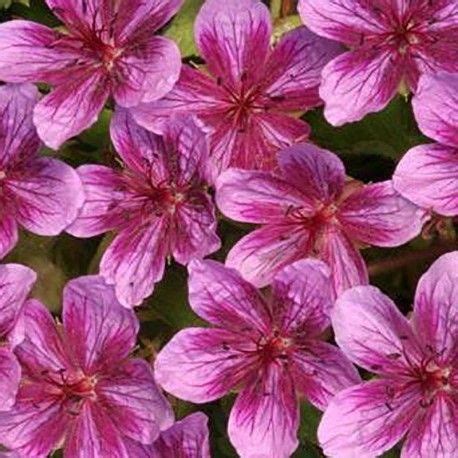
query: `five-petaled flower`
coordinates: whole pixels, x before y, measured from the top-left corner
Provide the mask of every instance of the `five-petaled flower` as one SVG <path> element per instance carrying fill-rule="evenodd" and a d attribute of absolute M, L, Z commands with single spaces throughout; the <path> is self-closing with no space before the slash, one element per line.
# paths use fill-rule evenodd
<path fill-rule="evenodd" d="M 280 152 L 278 158 L 280 175 L 263 171 L 227 170 L 218 178 L 216 198 L 218 206 L 224 215 L 238 221 L 259 224 L 263 226 L 241 239 L 229 252 L 226 264 L 239 270 L 245 278 L 258 286 L 266 286 L 282 267 L 302 258 L 317 257 L 325 261 L 331 268 L 335 292 L 339 293 L 352 286 L 367 283 L 367 269 L 357 247 L 365 244 L 387 247 L 401 245 L 419 234 L 422 227 L 424 212 L 398 194 L 393 188 L 391 181 L 367 185 L 351 180 L 346 182 L 344 165 L 337 156 L 310 144 L 298 144 Z"/>
<path fill-rule="evenodd" d="M 156 136 L 137 125 L 126 110 L 118 110 L 113 119 L 111 133 L 112 139 L 123 162 L 123 169 L 111 169 L 105 166 L 85 165 L 78 169 L 86 195 L 86 201 L 77 219 L 67 231 L 78 237 L 89 237 L 109 231 L 115 230 L 118 234 L 106 251 L 101 261 L 100 272 L 107 282 L 115 285 L 118 298 L 125 307 L 138 305 L 153 292 L 154 284 L 163 277 L 166 258 L 172 255 L 176 261 L 184 265 L 194 258 L 200 258 L 219 249 L 220 241 L 216 233 L 216 221 L 214 207 L 206 188 L 208 150 L 204 134 L 190 118 L 170 120 L 163 137 Z"/>
<path fill-rule="evenodd" d="M 191 328 L 180 331 L 158 354 L 155 364 L 156 380 L 165 390 L 178 397 L 192 402 L 201 403 L 217 399 L 234 389 L 240 390 L 230 415 L 228 429 L 230 439 L 241 457 L 285 458 L 297 448 L 297 432 L 299 421 L 298 395 L 303 395 L 318 408 L 324 409 L 333 395 L 360 380 L 355 369 L 337 348 L 321 340 L 321 335 L 330 325 L 329 312 L 332 300 L 328 268 L 319 260 L 302 260 L 284 269 L 274 278 L 270 297 L 263 296 L 234 270 L 213 261 L 193 261 L 189 267 L 189 299 L 191 307 L 199 316 L 212 324 L 214 328 Z"/>
<path fill-rule="evenodd" d="M 0 85 L 0 260 L 13 249 L 18 239 L 18 227 L 21 226 L 35 234 L 52 236 L 61 233 L 75 218 L 84 198 L 81 182 L 76 172 L 69 166 L 61 161 L 39 155 L 40 142 L 32 121 L 32 111 L 38 100 L 38 92 L 34 86 L 28 84 L 18 85 Z"/>
<path fill-rule="evenodd" d="M 14 404 L 21 376 L 21 369 L 17 360 L 12 351 L 24 338 L 23 313 L 27 296 L 36 280 L 36 276 L 35 272 L 25 266 L 17 264 L 0 265 L 0 338 L 1 342 L 0 349 L 0 372 L 2 376 L 0 380 L 0 411 L 5 411 L 10 409 Z"/>
<path fill-rule="evenodd" d="M 401 457 L 410 458 L 426 457 L 443 458 L 453 458 L 458 450 L 458 271 L 458 251 L 444 255 L 435 262 L 419 281 L 412 318 L 408 320 L 399 312 L 394 303 L 376 288 L 369 286 L 356 287 L 344 293 L 337 301 L 331 315 L 337 343 L 350 359 L 367 370 L 376 373 L 379 377 L 342 391 L 332 400 L 324 415 L 318 430 L 318 437 L 326 455 L 333 457 L 355 457 L 378 456 L 392 447 L 406 435 Z"/>
<path fill-rule="evenodd" d="M 163 26 L 176 12 L 182 4 L 182 0 L 122 0 L 118 1 L 98 0 L 46 0 L 47 4 L 66 26 L 67 32 L 63 33 L 32 22 L 21 20 L 10 21 L 0 25 L 0 79 L 9 82 L 44 82 L 55 88 L 38 103 L 34 111 L 34 121 L 41 139 L 49 146 L 56 149 L 66 140 L 82 131 L 94 123 L 107 100 L 111 94 L 119 106 L 128 107 L 158 99 L 171 90 L 179 76 L 181 65 L 180 53 L 175 43 L 167 38 L 154 36 L 153 32 Z"/>
<path fill-rule="evenodd" d="M 393 176 L 393 183 L 397 191 L 417 205 L 446 216 L 458 216 L 458 75 L 443 73 L 434 76 L 426 75 L 420 79 L 418 91 L 413 100 L 414 112 L 420 128 L 426 134 L 440 143 L 434 144 L 421 145 L 413 148 L 402 157 Z"/>
<path fill-rule="evenodd" d="M 325 117 L 335 126 L 359 120 L 369 113 L 382 110 L 394 96 L 401 84 L 415 92 L 419 75 L 423 73 L 435 73 L 441 71 L 458 72 L 458 3 L 454 0 L 300 0 L 298 8 L 303 21 L 311 30 L 320 35 L 346 44 L 351 49 L 329 63 L 323 70 L 320 94 L 325 102 Z"/>
<path fill-rule="evenodd" d="M 56 323 L 43 304 L 35 300 L 28 300 L 24 313 L 25 338 L 15 351 L 22 368 L 22 378 L 15 405 L 10 411 L 0 414 L 0 435 L 2 444 L 26 457 L 45 458 L 56 448 L 63 446 L 65 458 L 110 457 L 130 457 L 139 444 L 152 444 L 159 434 L 173 424 L 173 414 L 169 405 L 155 384 L 151 367 L 146 361 L 128 356 L 134 349 L 139 325 L 133 311 L 122 307 L 116 299 L 113 288 L 106 285 L 100 276 L 89 276 L 70 281 L 64 289 L 63 324 Z"/>
<path fill-rule="evenodd" d="M 268 8 L 258 0 L 207 0 L 198 15 L 195 25 L 196 42 L 202 56 L 206 62 L 206 71 L 200 71 L 184 65 L 178 85 L 162 100 L 134 108 L 133 113 L 138 123 L 159 134 L 171 113 L 189 113 L 197 115 L 209 136 L 212 158 L 218 172 L 230 166 L 259 169 L 270 169 L 275 166 L 276 152 L 280 149 L 308 136 L 310 129 L 305 122 L 292 116 L 293 112 L 300 112 L 322 104 L 318 91 L 321 71 L 325 64 L 340 52 L 341 48 L 332 42 L 314 35 L 303 26 L 286 34 L 272 50 L 270 45 L 272 26 Z"/>

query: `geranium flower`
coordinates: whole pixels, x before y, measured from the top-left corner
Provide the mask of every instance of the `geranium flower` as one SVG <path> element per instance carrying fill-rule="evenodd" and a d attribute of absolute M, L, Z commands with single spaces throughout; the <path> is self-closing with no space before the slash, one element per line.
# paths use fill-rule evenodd
<path fill-rule="evenodd" d="M 0 347 L 0 371 L 2 375 L 0 379 L 0 411 L 9 410 L 14 404 L 21 376 L 21 369 L 17 360 L 12 351 L 16 345 L 20 343 L 24 337 L 23 323 L 22 314 L 25 301 L 36 280 L 36 276 L 35 272 L 27 267 L 17 264 L 0 265 L 0 337 L 2 344 Z"/>
<path fill-rule="evenodd" d="M 246 279 L 260 287 L 267 285 L 282 267 L 302 258 L 317 257 L 325 261 L 331 268 L 335 292 L 339 293 L 352 286 L 367 283 L 367 269 L 357 247 L 367 244 L 384 247 L 398 246 L 410 240 L 421 232 L 423 212 L 399 195 L 393 188 L 391 181 L 367 185 L 350 180 L 346 182 L 344 165 L 337 156 L 310 144 L 298 144 L 280 152 L 278 158 L 280 171 L 278 175 L 266 172 L 231 169 L 222 174 L 217 181 L 216 201 L 223 214 L 238 221 L 263 225 L 241 239 L 229 252 L 226 264 L 239 270 Z"/>
<path fill-rule="evenodd" d="M 156 380 L 165 390 L 182 399 L 196 403 L 204 403 L 220 398 L 236 388 L 239 392 L 229 418 L 228 433 L 232 443 L 242 458 L 266 457 L 280 458 L 289 457 L 298 445 L 297 432 L 299 421 L 299 396 L 303 395 L 318 408 L 324 409 L 332 396 L 344 388 L 356 383 L 360 380 L 354 368 L 337 348 L 321 340 L 320 336 L 329 326 L 329 311 L 332 305 L 329 271 L 322 262 L 315 260 L 303 260 L 285 268 L 273 280 L 271 297 L 263 296 L 234 270 L 213 261 L 193 261 L 189 267 L 189 299 L 191 307 L 199 316 L 212 324 L 213 328 L 191 328 L 180 331 L 158 354 L 155 364 Z"/>
<path fill-rule="evenodd" d="M 413 105 L 416 118 L 420 128 L 425 134 L 439 142 L 438 144 L 431 144 L 421 145 L 413 148 L 404 155 L 397 167 L 393 177 L 394 186 L 403 196 L 420 206 L 446 216 L 458 216 L 458 75 L 442 73 L 434 76 L 424 76 L 420 79 L 418 91 L 413 100 Z"/>
<path fill-rule="evenodd" d="M 178 79 L 181 66 L 181 60 L 178 48 L 170 39 L 152 35 L 177 12 L 183 0 L 121 0 L 116 2 L 104 0 L 46 0 L 47 4 L 58 18 L 62 20 L 68 30 L 64 33 L 50 29 L 40 24 L 22 20 L 10 21 L 0 25 L 0 79 L 9 82 L 43 82 L 52 86 L 53 90 L 37 104 L 34 113 L 34 120 L 41 138 L 50 148 L 58 149 L 63 142 L 92 125 L 109 97 L 113 96 L 118 105 L 128 107 L 158 99 L 170 91 Z"/>
<path fill-rule="evenodd" d="M 184 65 L 178 84 L 164 99 L 150 104 L 142 105 L 132 111 L 138 123 L 156 133 L 161 133 L 171 113 L 196 114 L 209 136 L 210 149 L 217 173 L 230 165 L 243 168 L 270 169 L 275 166 L 276 152 L 280 149 L 308 136 L 310 129 L 305 122 L 292 116 L 293 112 L 301 112 L 322 104 L 318 91 L 321 70 L 326 63 L 342 50 L 339 46 L 308 31 L 304 26 L 285 34 L 273 50 L 270 45 L 272 26 L 269 11 L 259 0 L 207 0 L 198 14 L 195 25 L 196 44 L 207 65 L 204 72 Z"/>
<path fill-rule="evenodd" d="M 106 285 L 100 276 L 88 276 L 70 281 L 64 289 L 63 324 L 56 323 L 47 309 L 36 300 L 29 300 L 25 312 L 25 339 L 15 350 L 22 369 L 22 377 L 16 403 L 10 412 L 0 414 L 0 436 L 3 445 L 26 457 L 45 458 L 55 449 L 64 446 L 64 458 L 111 457 L 129 458 L 137 443 L 150 444 L 160 435 L 160 429 L 167 429 L 173 422 L 173 414 L 167 402 L 156 386 L 151 368 L 145 360 L 129 357 L 135 346 L 139 324 L 133 312 L 122 307 L 116 299 L 113 288 Z"/>
<path fill-rule="evenodd" d="M 75 218 L 84 198 L 81 182 L 76 172 L 69 166 L 59 160 L 39 156 L 40 142 L 32 121 L 32 110 L 38 100 L 38 92 L 33 85 L 26 84 L 22 85 L 8 85 L 0 86 L 0 259 L 13 249 L 18 240 L 18 227 L 21 226 L 37 235 L 59 235 Z"/>
<path fill-rule="evenodd" d="M 200 412 L 189 415 L 182 420 L 175 423 L 168 429 L 162 432 L 157 440 L 150 446 L 139 446 L 132 450 L 133 454 L 132 457 L 139 458 L 211 458 L 209 442 L 208 419 L 206 415 Z"/>
<path fill-rule="evenodd" d="M 216 221 L 213 203 L 206 190 L 207 161 L 208 152 L 204 134 L 190 119 L 169 120 L 164 137 L 157 136 L 138 126 L 126 111 L 118 110 L 113 119 L 111 133 L 112 139 L 123 162 L 123 168 L 117 170 L 97 165 L 83 165 L 78 169 L 86 195 L 86 201 L 76 221 L 67 231 L 78 237 L 89 237 L 114 230 L 118 235 L 105 252 L 101 262 L 100 272 L 107 282 L 115 285 L 118 298 L 124 306 L 138 305 L 153 292 L 154 284 L 163 277 L 166 258 L 172 255 L 177 262 L 186 265 L 192 258 L 200 258 L 219 249 L 220 241 L 216 233 Z"/>
<path fill-rule="evenodd" d="M 396 94 L 401 85 L 415 92 L 419 75 L 423 73 L 435 73 L 441 71 L 458 72 L 458 5 L 456 0 L 299 0 L 298 8 L 303 21 L 311 30 L 320 35 L 343 43 L 351 49 L 330 62 L 323 70 L 323 79 L 320 89 L 320 95 L 325 102 L 325 115 L 329 122 L 336 126 L 362 119 L 366 114 L 382 110 Z"/>
<path fill-rule="evenodd" d="M 408 320 L 398 311 L 394 303 L 376 288 L 369 286 L 356 287 L 344 293 L 337 301 L 331 315 L 337 342 L 344 352 L 356 363 L 369 371 L 376 373 L 379 377 L 342 391 L 330 402 L 318 430 L 318 437 L 326 455 L 332 457 L 367 457 L 379 456 L 406 436 L 401 454 L 403 458 L 433 457 L 438 458 L 453 458 L 458 448 L 458 287 L 458 251 L 440 257 L 421 278 L 417 288 L 412 319 Z"/>

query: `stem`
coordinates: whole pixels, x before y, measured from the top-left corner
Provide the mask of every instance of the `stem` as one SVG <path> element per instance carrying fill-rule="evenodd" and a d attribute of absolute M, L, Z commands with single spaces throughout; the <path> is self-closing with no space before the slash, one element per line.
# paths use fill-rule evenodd
<path fill-rule="evenodd" d="M 420 262 L 432 261 L 444 254 L 450 251 L 456 250 L 457 248 L 456 244 L 450 244 L 446 245 L 443 245 L 401 254 L 395 257 L 385 259 L 369 264 L 368 268 L 370 276 L 376 276 L 410 265 L 411 263 Z"/>
<path fill-rule="evenodd" d="M 270 3 L 270 8 L 271 14 L 274 20 L 280 17 L 281 17 L 282 7 L 282 0 L 271 0 Z"/>

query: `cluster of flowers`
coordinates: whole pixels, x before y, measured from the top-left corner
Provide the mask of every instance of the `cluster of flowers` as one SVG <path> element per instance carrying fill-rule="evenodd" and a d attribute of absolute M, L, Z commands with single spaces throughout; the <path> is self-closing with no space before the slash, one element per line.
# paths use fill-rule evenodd
<path fill-rule="evenodd" d="M 195 22 L 195 39 L 206 69 L 182 65 L 179 50 L 171 40 L 153 35 L 179 10 L 183 0 L 45 0 L 66 27 L 66 33 L 18 19 L 0 25 L 0 79 L 8 83 L 0 88 L 0 258 L 16 245 L 19 225 L 39 235 L 56 235 L 63 231 L 84 238 L 115 231 L 116 236 L 101 259 L 99 275 L 70 280 L 63 293 L 62 325 L 36 300 L 27 298 L 37 275 L 27 267 L 13 264 L 0 265 L 0 332 L 5 344 L 0 349 L 0 441 L 16 457 L 40 458 L 63 446 L 65 457 L 209 457 L 206 415 L 197 413 L 175 423 L 169 404 L 155 383 L 179 398 L 199 404 L 217 399 L 234 390 L 239 391 L 227 425 L 230 440 L 241 457 L 289 457 L 297 447 L 300 395 L 325 412 L 318 431 L 319 442 L 329 457 L 378 456 L 406 436 L 402 457 L 454 457 L 458 446 L 458 251 L 441 256 L 419 282 L 412 319 L 407 320 L 387 297 L 368 283 L 368 272 L 359 249 L 367 245 L 394 248 L 416 237 L 433 212 L 446 216 L 458 215 L 458 5 L 455 0 L 299 0 L 299 11 L 305 25 L 287 33 L 272 47 L 272 25 L 268 9 L 258 0 L 206 0 Z M 311 128 L 293 114 L 324 104 L 326 119 L 336 127 L 385 108 L 402 84 L 414 93 L 413 106 L 420 129 L 439 143 L 415 147 L 402 158 L 391 181 L 365 185 L 346 176 L 344 166 L 337 156 L 306 141 Z M 139 326 L 134 312 L 162 278 L 169 256 L 189 268 L 189 301 L 193 310 L 214 327 L 182 329 L 157 355 L 153 370 L 145 360 L 131 357 Z M 38 155 L 41 142 L 54 149 L 93 124 L 109 98 L 116 102 L 109 132 L 122 166 L 83 165 L 76 170 L 58 160 Z M 229 219 L 261 226 L 241 239 L 228 253 L 226 265 L 202 259 L 220 249 L 215 207 Z M 352 363 L 379 376 L 364 383 Z M 52 89 L 43 98 L 32 83 L 44 83 Z M 331 324 L 339 347 L 325 342 Z M 270 286 L 268 294 L 255 289 Z"/>

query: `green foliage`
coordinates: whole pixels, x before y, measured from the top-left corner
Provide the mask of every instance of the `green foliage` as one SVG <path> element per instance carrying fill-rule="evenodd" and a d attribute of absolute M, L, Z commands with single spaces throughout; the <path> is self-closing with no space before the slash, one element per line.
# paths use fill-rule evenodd
<path fill-rule="evenodd" d="M 28 0 L 0 0 L 0 8 L 6 9 L 10 8 L 13 3 L 18 3 L 28 7 L 30 6 L 30 1 Z"/>

